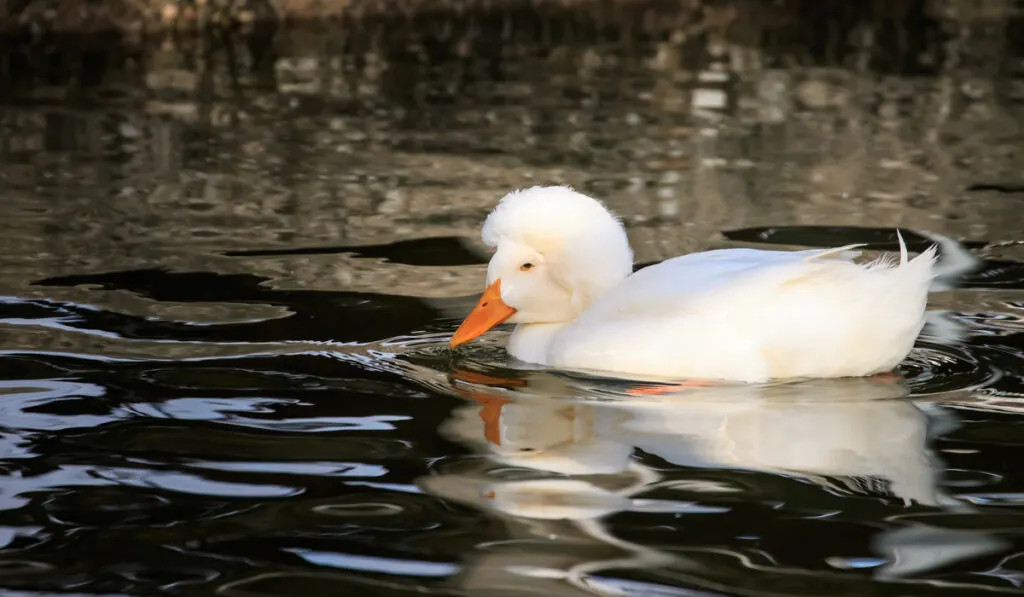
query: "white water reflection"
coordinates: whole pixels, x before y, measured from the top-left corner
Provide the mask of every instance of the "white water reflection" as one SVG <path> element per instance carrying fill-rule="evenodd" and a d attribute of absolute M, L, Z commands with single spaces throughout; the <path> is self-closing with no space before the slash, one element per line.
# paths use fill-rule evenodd
<path fill-rule="evenodd" d="M 488 394 L 475 390 L 469 392 L 485 406 L 464 408 L 444 431 L 465 442 L 480 447 L 482 438 L 491 457 L 507 464 L 571 475 L 611 474 L 629 469 L 632 455 L 636 448 L 678 466 L 753 470 L 800 477 L 832 488 L 830 477 L 848 478 L 853 491 L 866 479 L 884 480 L 893 496 L 927 505 L 937 505 L 944 500 L 936 488 L 936 465 L 927 447 L 929 414 L 907 399 L 908 389 L 899 379 L 867 379 L 819 380 L 793 384 L 694 388 L 657 399 L 651 398 L 603 401 L 567 401 L 527 397 L 524 391 L 512 397 Z M 530 395 L 540 392 L 537 385 L 530 383 Z"/>
<path fill-rule="evenodd" d="M 907 506 L 966 507 L 940 490 L 939 463 L 929 448 L 930 430 L 953 424 L 941 410 L 909 400 L 906 384 L 897 377 L 813 381 L 761 386 L 746 385 L 692 388 L 655 398 L 597 399 L 562 378 L 538 372 L 525 380 L 502 380 L 474 374 L 460 376 L 478 382 L 453 386 L 475 402 L 457 409 L 441 430 L 444 435 L 487 456 L 480 464 L 419 479 L 426 492 L 492 512 L 507 524 L 510 540 L 470 555 L 459 578 L 460 588 L 482 595 L 514 582 L 525 583 L 539 594 L 567 594 L 571 589 L 589 593 L 603 571 L 631 568 L 686 570 L 694 565 L 686 558 L 615 537 L 603 520 L 622 512 L 662 512 L 684 517 L 722 514 L 732 508 L 712 501 L 738 491 L 734 487 L 666 480 L 654 469 L 633 457 L 638 450 L 680 467 L 747 470 L 799 479 L 828 491 L 895 498 Z M 881 534 L 877 545 L 879 577 L 897 577 L 908 565 L 914 573 L 947 565 L 1003 545 L 984 537 L 965 546 L 962 533 L 953 538 L 945 529 L 917 527 Z M 924 532 L 944 557 L 931 558 L 900 539 Z M 682 490 L 686 499 L 645 499 L 644 493 Z M 564 546 L 557 555 L 538 548 L 536 541 L 542 537 Z M 694 493 L 709 502 L 694 501 Z"/>

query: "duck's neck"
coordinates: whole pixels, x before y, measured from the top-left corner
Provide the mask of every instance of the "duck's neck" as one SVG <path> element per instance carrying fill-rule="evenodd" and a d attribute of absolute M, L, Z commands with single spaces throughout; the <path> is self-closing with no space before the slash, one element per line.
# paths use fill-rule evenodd
<path fill-rule="evenodd" d="M 570 322 L 563 323 L 543 323 L 519 324 L 512 333 L 507 344 L 507 350 L 510 355 L 520 360 L 537 364 L 547 364 L 547 349 L 555 335 Z"/>
<path fill-rule="evenodd" d="M 510 355 L 520 360 L 537 364 L 549 365 L 548 358 L 548 349 L 557 333 L 573 321 L 554 323 L 529 323 L 519 324 L 512 333 L 507 344 L 507 350 Z M 574 285 L 573 308 L 576 317 L 586 311 L 599 297 L 628 276 L 629 274 L 621 276 L 615 275 L 607 276 L 602 280 L 586 282 L 579 281 Z M 628 262 L 632 269 L 632 256 L 630 252 Z"/>

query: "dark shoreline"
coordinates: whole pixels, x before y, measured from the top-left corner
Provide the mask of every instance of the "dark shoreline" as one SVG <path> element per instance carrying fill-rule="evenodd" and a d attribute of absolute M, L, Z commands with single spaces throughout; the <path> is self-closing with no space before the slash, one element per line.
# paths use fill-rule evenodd
<path fill-rule="evenodd" d="M 997 42 L 1005 56 L 1018 55 L 1023 41 L 1012 33 L 1024 20 L 1024 15 L 1006 5 L 1001 13 L 963 0 L 953 16 L 936 13 L 935 4 L 923 0 L 853 3 L 842 0 L 455 0 L 432 4 L 424 0 L 325 2 L 336 7 L 346 4 L 346 12 L 329 18 L 289 18 L 257 19 L 220 28 L 108 28 L 95 31 L 40 27 L 4 28 L 0 18 L 0 97 L 9 100 L 19 87 L 63 87 L 70 92 L 111 77 L 130 80 L 167 69 L 169 60 L 176 71 L 209 72 L 222 63 L 234 75 L 272 70 L 278 58 L 344 56 L 359 66 L 367 60 L 380 60 L 404 70 L 429 68 L 433 64 L 460 62 L 485 71 L 510 56 L 588 51 L 613 57 L 657 50 L 662 69 L 694 70 L 710 47 L 754 48 L 764 63 L 761 68 L 830 67 L 867 59 L 861 67 L 880 74 L 930 75 L 950 67 L 947 41 L 958 35 L 956 26 L 987 32 L 984 37 Z M 865 31 L 870 31 L 871 47 L 866 50 L 859 45 Z M 167 0 L 108 0 L 149 3 Z M 1000 68 L 1013 68 L 1008 58 Z M 234 0 L 238 7 L 250 0 Z"/>
<path fill-rule="evenodd" d="M 272 26 L 302 26 L 316 22 L 360 22 L 366 20 L 398 21 L 416 18 L 464 18 L 479 14 L 522 11 L 557 12 L 600 12 L 623 10 L 629 11 L 654 9 L 663 12 L 692 11 L 697 8 L 722 2 L 698 0 L 278 0 L 274 3 L 269 0 L 101 0 L 87 4 L 77 0 L 8 0 L 0 9 L 0 35 L 116 35 L 132 38 L 169 32 L 202 31 Z"/>

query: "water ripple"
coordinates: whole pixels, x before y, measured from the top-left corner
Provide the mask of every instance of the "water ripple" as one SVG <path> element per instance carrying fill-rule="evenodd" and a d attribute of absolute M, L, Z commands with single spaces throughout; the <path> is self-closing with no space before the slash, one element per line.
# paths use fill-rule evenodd
<path fill-rule="evenodd" d="M 1019 17 L 1006 2 L 886 3 L 757 3 L 728 0 L 714 3 L 625 2 L 462 13 L 345 21 L 343 37 L 284 27 L 269 40 L 246 28 L 209 41 L 173 36 L 130 56 L 78 49 L 61 54 L 57 41 L 18 50 L 0 72 L 0 178 L 5 215 L 0 220 L 0 584 L 3 595 L 399 595 L 790 595 L 1019 594 L 1024 576 L 1024 440 L 1024 248 L 1020 238 L 1021 108 Z M 866 257 L 896 248 L 896 225 L 916 252 L 942 234 L 940 271 L 921 338 L 894 377 L 706 387 L 642 397 L 629 393 L 642 381 L 532 366 L 507 358 L 504 329 L 454 352 L 447 340 L 481 292 L 487 255 L 478 226 L 496 198 L 513 187 L 563 182 L 600 197 L 623 218 L 640 267 L 689 251 L 731 246 L 806 248 L 865 242 Z"/>

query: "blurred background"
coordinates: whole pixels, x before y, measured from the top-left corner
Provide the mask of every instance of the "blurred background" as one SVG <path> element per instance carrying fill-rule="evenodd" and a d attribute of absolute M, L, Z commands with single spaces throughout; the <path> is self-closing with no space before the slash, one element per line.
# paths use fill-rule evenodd
<path fill-rule="evenodd" d="M 1015 594 L 1024 580 L 1023 444 L 1024 364 L 1024 1 L 997 0 L 6 0 L 0 7 L 0 587 L 4 595 L 315 595 L 355 589 L 361 595 L 866 595 Z M 802 248 L 865 242 L 872 251 L 894 249 L 897 226 L 919 251 L 933 232 L 959 240 L 970 267 L 931 297 L 929 325 L 896 384 L 844 383 L 699 394 L 681 402 L 628 403 L 615 384 L 525 368 L 505 359 L 499 335 L 457 355 L 445 343 L 482 289 L 486 258 L 477 238 L 483 217 L 506 191 L 536 184 L 568 184 L 603 200 L 624 219 L 640 264 L 717 247 Z"/>

